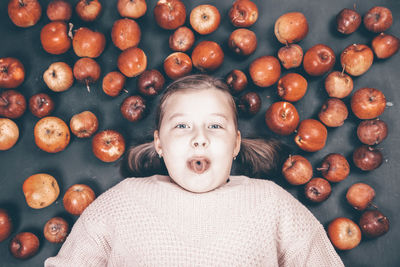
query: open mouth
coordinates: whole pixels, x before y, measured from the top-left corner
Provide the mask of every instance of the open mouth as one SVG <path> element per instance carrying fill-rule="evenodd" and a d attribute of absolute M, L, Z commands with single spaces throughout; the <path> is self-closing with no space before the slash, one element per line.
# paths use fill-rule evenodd
<path fill-rule="evenodd" d="M 198 157 L 196 158 L 192 158 L 187 161 L 187 165 L 190 170 L 198 174 L 201 174 L 208 170 L 210 166 L 210 162 L 211 163 L 209 159 L 204 157 Z"/>

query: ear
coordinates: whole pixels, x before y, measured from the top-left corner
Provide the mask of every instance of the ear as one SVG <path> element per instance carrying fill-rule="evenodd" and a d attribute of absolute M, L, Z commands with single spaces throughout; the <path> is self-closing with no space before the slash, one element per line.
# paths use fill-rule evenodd
<path fill-rule="evenodd" d="M 154 146 L 157 153 L 157 154 L 161 155 L 162 153 L 161 143 L 160 141 L 159 134 L 158 130 L 155 130 L 154 133 Z"/>
<path fill-rule="evenodd" d="M 239 153 L 241 145 L 241 133 L 239 130 L 237 131 L 236 142 L 234 150 L 234 155 L 232 156 L 236 157 Z"/>

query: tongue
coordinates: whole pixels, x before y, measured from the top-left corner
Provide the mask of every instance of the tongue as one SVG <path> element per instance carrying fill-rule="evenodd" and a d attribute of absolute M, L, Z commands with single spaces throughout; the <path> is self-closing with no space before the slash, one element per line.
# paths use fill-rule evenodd
<path fill-rule="evenodd" d="M 195 172 L 199 174 L 203 173 L 204 172 L 208 169 L 208 164 L 206 160 L 191 160 L 189 164 L 191 169 Z"/>

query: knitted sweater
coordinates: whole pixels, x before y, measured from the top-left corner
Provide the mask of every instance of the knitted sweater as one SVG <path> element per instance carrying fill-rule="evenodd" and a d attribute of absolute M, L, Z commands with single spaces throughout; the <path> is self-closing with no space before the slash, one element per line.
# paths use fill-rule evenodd
<path fill-rule="evenodd" d="M 147 178 L 127 178 L 101 195 L 87 208 L 76 222 L 70 234 L 57 255 L 46 260 L 45 266 L 183 266 L 340 266 L 344 266 L 330 242 L 323 227 L 307 208 L 286 191 L 271 181 L 231 175 L 229 182 L 214 190 L 206 193 L 193 193 L 185 190 L 171 181 L 168 176 L 155 175 Z"/>

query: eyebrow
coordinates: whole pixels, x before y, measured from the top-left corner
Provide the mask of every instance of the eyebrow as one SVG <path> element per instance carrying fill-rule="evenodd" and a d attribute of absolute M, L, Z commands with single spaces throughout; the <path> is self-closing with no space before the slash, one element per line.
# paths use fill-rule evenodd
<path fill-rule="evenodd" d="M 177 117 L 182 117 L 186 115 L 183 113 L 175 113 L 169 117 L 168 120 L 171 120 Z M 209 115 L 214 116 L 220 117 L 226 120 L 228 120 L 227 116 L 223 115 L 225 114 L 219 113 L 212 113 Z"/>

